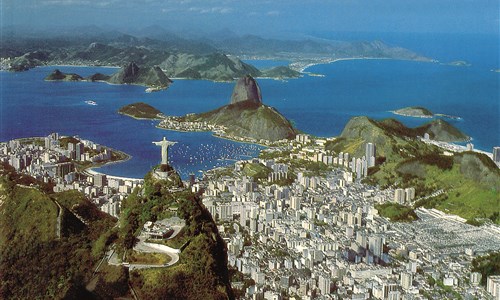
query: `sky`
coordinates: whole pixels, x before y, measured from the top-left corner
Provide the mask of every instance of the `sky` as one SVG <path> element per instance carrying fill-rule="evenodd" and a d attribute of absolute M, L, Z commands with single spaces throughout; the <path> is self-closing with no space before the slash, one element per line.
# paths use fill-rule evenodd
<path fill-rule="evenodd" d="M 251 1 L 221 0 L 1 0 L 1 27 L 17 25 L 45 28 L 53 26 L 77 26 L 88 25 L 107 26 L 114 29 L 131 29 L 157 25 L 175 30 L 214 31 L 228 29 L 238 33 L 254 33 L 262 35 L 280 34 L 284 32 L 302 34 L 321 31 L 437 33 L 499 33 L 499 0 L 255 0 Z"/>

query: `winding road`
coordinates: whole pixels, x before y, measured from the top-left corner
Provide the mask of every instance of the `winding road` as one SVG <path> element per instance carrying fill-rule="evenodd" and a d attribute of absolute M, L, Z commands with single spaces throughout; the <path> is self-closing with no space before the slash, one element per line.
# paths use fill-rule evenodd
<path fill-rule="evenodd" d="M 180 249 L 176 249 L 165 245 L 153 243 L 146 242 L 147 238 L 145 234 L 141 233 L 141 234 L 138 238 L 139 240 L 136 244 L 133 249 L 138 252 L 151 253 L 160 253 L 168 255 L 171 259 L 168 263 L 159 265 L 143 264 L 132 264 L 121 262 L 120 263 L 115 252 L 110 250 L 108 253 L 108 263 L 112 265 L 122 265 L 129 268 L 129 270 L 137 269 L 154 268 L 159 268 L 168 267 L 176 264 L 179 260 Z M 179 224 L 171 226 L 174 231 L 168 239 L 172 239 L 175 238 L 185 225 L 183 224 Z"/>

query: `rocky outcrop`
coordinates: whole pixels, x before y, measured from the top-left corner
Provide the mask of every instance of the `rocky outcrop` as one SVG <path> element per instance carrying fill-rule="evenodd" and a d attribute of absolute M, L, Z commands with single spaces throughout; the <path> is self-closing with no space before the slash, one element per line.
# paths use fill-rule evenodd
<path fill-rule="evenodd" d="M 59 70 L 60 69 L 56 69 L 44 79 L 47 81 L 80 81 L 84 79 L 80 76 L 80 75 L 72 73 L 64 73 Z"/>
<path fill-rule="evenodd" d="M 288 120 L 275 109 L 269 106 L 263 105 L 261 91 L 255 79 L 250 76 L 245 76 L 236 82 L 231 99 L 230 104 L 206 113 L 189 115 L 185 117 L 185 121 L 204 122 L 224 127 L 226 136 L 239 137 L 256 140 L 275 141 L 285 139 L 291 139 L 295 137 L 297 131 Z"/>
<path fill-rule="evenodd" d="M 45 78 L 45 80 L 52 81 L 103 81 L 115 84 L 132 84 L 146 86 L 153 88 L 156 90 L 166 89 L 172 82 L 163 72 L 159 67 L 141 68 L 133 62 L 131 62 L 114 74 L 110 76 L 99 73 L 97 73 L 86 78 L 84 78 L 77 74 L 70 73 L 66 74 L 57 69 Z"/>
<path fill-rule="evenodd" d="M 248 75 L 247 76 L 240 78 L 237 82 L 233 90 L 230 103 L 232 104 L 244 101 L 252 101 L 261 105 L 262 101 L 262 97 L 261 93 L 260 88 L 254 78 Z"/>
<path fill-rule="evenodd" d="M 111 76 L 107 81 L 114 84 L 134 84 L 158 88 L 167 88 L 172 82 L 158 66 L 153 67 L 149 68 L 141 68 L 133 62 L 130 62 L 116 73 Z"/>

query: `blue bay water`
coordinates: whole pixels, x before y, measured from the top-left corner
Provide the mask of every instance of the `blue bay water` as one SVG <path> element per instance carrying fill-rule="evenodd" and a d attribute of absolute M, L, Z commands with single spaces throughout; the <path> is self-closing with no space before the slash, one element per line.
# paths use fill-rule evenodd
<path fill-rule="evenodd" d="M 42 79 L 56 67 L 42 67 L 21 73 L 0 72 L 1 93 L 0 110 L 0 141 L 29 136 L 44 136 L 56 131 L 66 135 L 76 135 L 123 151 L 131 155 L 132 159 L 126 162 L 104 166 L 100 171 L 114 175 L 133 177 L 141 177 L 160 161 L 160 149 L 151 143 L 165 137 L 178 142 L 169 152 L 171 162 L 184 178 L 190 173 L 232 163 L 234 159 L 255 157 L 262 147 L 215 138 L 209 133 L 187 133 L 161 130 L 155 127 L 157 121 L 140 121 L 117 114 L 117 110 L 124 105 L 140 101 L 153 105 L 168 115 L 182 115 L 187 113 L 208 111 L 228 103 L 234 83 L 217 83 L 201 80 L 176 80 L 168 90 L 156 93 L 144 93 L 144 86 L 110 85 L 103 83 L 71 82 L 46 82 Z M 365 115 L 377 119 L 392 117 L 399 119 L 409 126 L 417 126 L 429 120 L 394 116 L 388 111 L 407 106 L 424 106 L 434 112 L 460 116 L 463 120 L 447 120 L 474 138 L 475 147 L 489 151 L 494 146 L 500 145 L 500 74 L 478 67 L 455 67 L 429 63 L 387 60 L 352 60 L 310 67 L 308 71 L 325 75 L 325 77 L 304 77 L 286 82 L 268 79 L 259 80 L 264 103 L 275 107 L 295 124 L 300 131 L 319 136 L 337 136 L 352 116 Z M 98 72 L 110 74 L 117 70 L 109 68 L 58 67 L 65 72 L 74 72 L 85 76 Z M 266 62 L 260 66 L 282 65 L 288 62 Z M 95 100 L 99 105 L 93 106 L 85 104 L 84 100 Z"/>

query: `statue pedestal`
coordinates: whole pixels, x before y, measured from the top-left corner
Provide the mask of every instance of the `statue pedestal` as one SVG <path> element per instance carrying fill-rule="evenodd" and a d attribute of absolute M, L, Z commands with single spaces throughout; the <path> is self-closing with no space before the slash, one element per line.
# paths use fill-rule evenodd
<path fill-rule="evenodd" d="M 170 175 L 171 175 L 176 171 L 169 165 L 167 164 L 163 164 L 154 170 L 153 175 L 156 179 L 159 179 L 164 180 L 169 179 Z"/>

